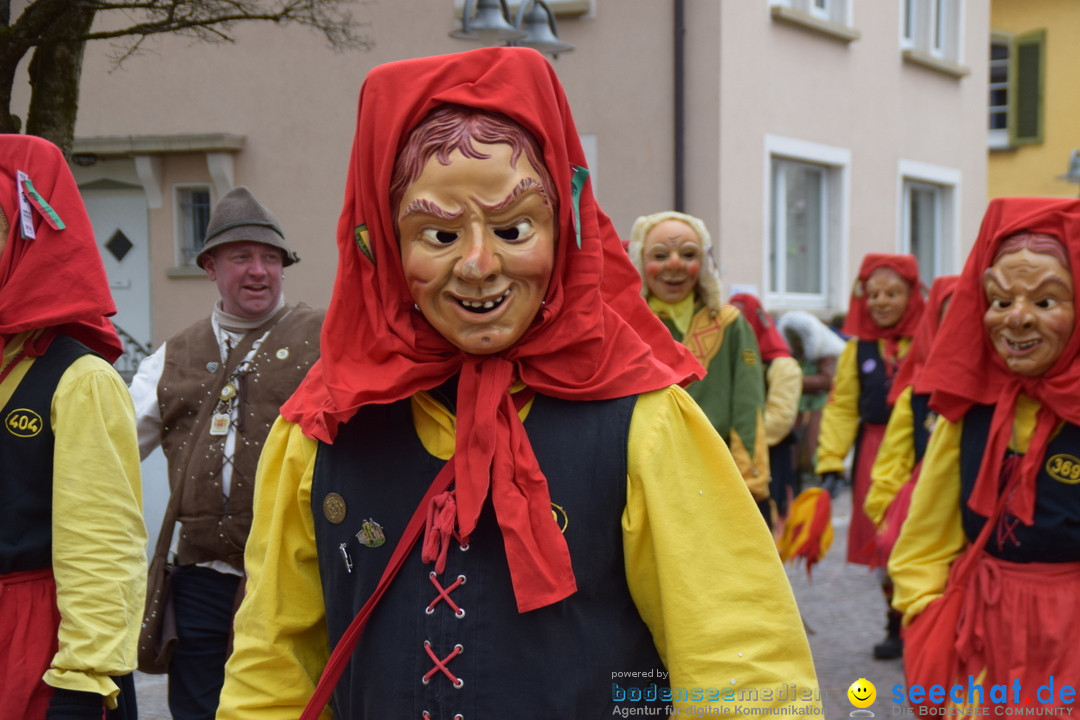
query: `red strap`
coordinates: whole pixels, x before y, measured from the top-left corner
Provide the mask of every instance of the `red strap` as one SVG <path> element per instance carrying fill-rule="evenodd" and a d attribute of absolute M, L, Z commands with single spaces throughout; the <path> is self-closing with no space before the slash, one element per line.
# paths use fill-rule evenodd
<path fill-rule="evenodd" d="M 373 610 L 400 569 L 416 542 L 425 523 L 428 508 L 434 497 L 448 488 L 454 476 L 454 459 L 450 458 L 444 466 L 431 485 L 415 511 L 399 541 L 375 590 L 358 613 L 338 642 L 330 656 L 313 694 L 299 720 L 316 720 L 328 702 Z"/>

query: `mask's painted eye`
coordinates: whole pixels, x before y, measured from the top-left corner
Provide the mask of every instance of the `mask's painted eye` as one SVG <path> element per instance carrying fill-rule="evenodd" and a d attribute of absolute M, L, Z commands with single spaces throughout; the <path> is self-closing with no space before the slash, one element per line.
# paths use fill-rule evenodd
<path fill-rule="evenodd" d="M 531 222 L 527 220 L 523 220 L 511 226 L 504 228 L 496 228 L 493 233 L 501 239 L 510 242 L 519 241 L 529 236 L 533 231 L 533 227 Z"/>
<path fill-rule="evenodd" d="M 458 233 L 453 231 L 441 230 L 434 228 L 426 228 L 420 232 L 424 240 L 436 245 L 445 245 L 454 242 L 458 237 Z"/>

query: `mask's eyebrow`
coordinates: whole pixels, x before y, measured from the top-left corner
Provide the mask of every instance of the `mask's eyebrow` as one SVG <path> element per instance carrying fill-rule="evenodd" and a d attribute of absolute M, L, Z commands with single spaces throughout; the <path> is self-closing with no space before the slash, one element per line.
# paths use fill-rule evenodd
<path fill-rule="evenodd" d="M 505 199 L 495 204 L 490 206 L 480 203 L 483 208 L 489 211 L 495 212 L 499 212 L 512 205 L 523 195 L 528 192 L 535 190 L 545 201 L 550 206 L 550 200 L 541 183 L 537 179 L 530 177 L 526 177 L 521 180 Z"/>
<path fill-rule="evenodd" d="M 420 198 L 412 201 L 400 215 L 399 221 L 403 220 L 413 215 L 421 214 L 445 220 L 452 220 L 456 219 L 462 215 L 464 211 L 463 209 L 456 212 L 451 212 L 442 208 L 430 200 L 424 198 Z"/>
<path fill-rule="evenodd" d="M 1039 283 L 1031 292 L 1036 293 L 1042 291 L 1047 287 L 1057 285 L 1067 291 L 1071 291 L 1072 285 L 1070 278 L 1063 278 L 1055 274 L 1043 279 Z M 1008 282 L 1003 273 L 998 268 L 990 267 L 984 273 L 984 284 L 988 281 L 992 283 L 999 288 L 1005 290 L 1013 287 Z"/>

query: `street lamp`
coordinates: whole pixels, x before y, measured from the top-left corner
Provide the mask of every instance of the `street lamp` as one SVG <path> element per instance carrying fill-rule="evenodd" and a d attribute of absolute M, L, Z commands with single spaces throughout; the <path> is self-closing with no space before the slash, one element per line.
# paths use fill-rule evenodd
<path fill-rule="evenodd" d="M 505 0 L 477 0 L 475 6 L 475 19 L 473 15 L 474 0 L 466 0 L 463 12 L 462 29 L 450 33 L 451 37 L 469 40 L 478 40 L 487 44 L 499 43 L 518 40 L 526 37 L 526 33 L 512 25 L 507 19 L 509 12 Z"/>
<path fill-rule="evenodd" d="M 462 28 L 450 33 L 451 37 L 469 40 L 477 40 L 489 45 L 498 44 L 532 47 L 540 52 L 557 57 L 559 53 L 569 52 L 574 49 L 573 45 L 559 40 L 554 12 L 545 0 L 522 0 L 518 8 L 514 22 L 509 21 L 509 11 L 506 0 L 475 0 L 475 18 L 474 13 L 474 0 L 464 0 Z"/>
<path fill-rule="evenodd" d="M 545 0 L 522 0 L 518 10 L 514 26 L 526 32 L 527 36 L 515 44 L 534 48 L 542 53 L 550 54 L 557 58 L 559 53 L 568 52 L 574 49 L 573 45 L 558 39 L 555 15 Z"/>

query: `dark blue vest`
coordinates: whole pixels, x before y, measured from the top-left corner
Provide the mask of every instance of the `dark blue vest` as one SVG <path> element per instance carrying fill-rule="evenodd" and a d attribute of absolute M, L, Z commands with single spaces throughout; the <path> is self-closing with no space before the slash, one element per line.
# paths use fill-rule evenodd
<path fill-rule="evenodd" d="M 579 591 L 562 602 L 521 615 L 517 611 L 501 535 L 489 501 L 466 551 L 453 542 L 444 574 L 435 578 L 443 588 L 466 578 L 449 596 L 465 612 L 458 618 L 445 600 L 428 607 L 440 595 L 431 578 L 433 566 L 421 563 L 418 543 L 374 613 L 333 698 L 335 718 L 419 718 L 427 710 L 433 719 L 516 717 L 610 717 L 620 690 L 668 685 L 654 671 L 663 668 L 648 630 L 638 614 L 626 584 L 621 519 L 626 500 L 628 428 L 636 397 L 597 402 L 571 402 L 538 395 L 524 425 L 548 483 L 555 517 L 563 525 Z M 412 513 L 443 463 L 426 452 L 417 436 L 408 400 L 389 405 L 364 407 L 340 429 L 333 445 L 320 445 L 314 469 L 312 505 L 330 643 L 333 647 L 375 586 Z M 463 650 L 446 665 L 464 683 L 459 689 L 440 671 L 425 684 L 421 678 L 435 666 L 425 650 L 425 640 L 441 661 L 459 644 Z M 380 524 L 386 541 L 379 547 L 363 546 L 356 536 L 367 519 Z M 330 492 L 341 495 L 345 514 L 325 511 L 324 502 Z M 620 688 L 613 688 L 614 673 L 652 673 L 652 679 L 616 680 Z M 349 573 L 343 550 L 353 564 Z"/>
<path fill-rule="evenodd" d="M 887 373 L 885 363 L 879 353 L 877 341 L 858 340 L 857 345 L 857 364 L 860 386 L 858 409 L 860 419 L 865 423 L 887 424 L 891 410 L 888 397 L 892 382 Z"/>
<path fill-rule="evenodd" d="M 913 430 L 913 441 L 915 457 L 916 464 L 923 458 L 936 415 L 929 409 L 929 394 L 918 394 L 913 392 L 910 396 L 910 403 L 912 412 Z"/>
<path fill-rule="evenodd" d="M 93 351 L 77 341 L 65 336 L 58 336 L 53 340 L 45 354 L 35 360 L 0 413 L 3 423 L 0 433 L 0 519 L 0 574 L 41 569 L 51 566 L 51 532 L 54 438 L 51 423 L 52 400 L 61 376 L 76 359 Z"/>
<path fill-rule="evenodd" d="M 1036 499 L 1033 525 L 1027 526 L 1012 517 L 1004 518 L 1011 532 L 1005 532 L 999 521 L 999 530 L 992 533 L 985 549 L 992 555 L 1011 562 L 1080 562 L 1080 428 L 1066 423 L 1057 435 L 1049 442 L 1036 483 Z M 967 501 L 972 491 L 983 458 L 994 408 L 990 406 L 974 406 L 964 417 L 961 444 L 961 506 L 964 531 L 970 542 L 977 537 L 987 519 L 968 508 Z"/>

